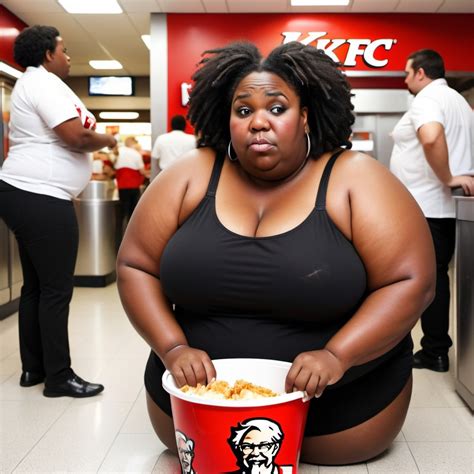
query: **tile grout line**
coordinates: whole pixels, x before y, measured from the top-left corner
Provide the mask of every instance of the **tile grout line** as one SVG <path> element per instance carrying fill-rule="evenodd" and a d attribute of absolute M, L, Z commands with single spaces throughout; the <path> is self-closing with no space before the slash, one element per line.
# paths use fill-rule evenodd
<path fill-rule="evenodd" d="M 131 404 L 131 406 L 118 430 L 103 458 L 99 466 L 96 471 L 96 473 L 99 473 L 106 459 L 112 448 L 112 447 L 120 434 L 121 430 L 122 429 L 135 405 L 136 401 L 137 402 L 143 387 L 138 391 L 138 393 L 135 399 Z"/>
<path fill-rule="evenodd" d="M 67 409 L 72 405 L 73 401 L 72 399 L 71 402 L 65 406 L 65 407 L 56 418 L 48 427 L 35 443 L 32 446 L 12 470 L 11 472 L 14 473 L 19 466 L 28 456 L 39 443 L 51 429 L 57 422 L 61 416 L 63 416 Z"/>

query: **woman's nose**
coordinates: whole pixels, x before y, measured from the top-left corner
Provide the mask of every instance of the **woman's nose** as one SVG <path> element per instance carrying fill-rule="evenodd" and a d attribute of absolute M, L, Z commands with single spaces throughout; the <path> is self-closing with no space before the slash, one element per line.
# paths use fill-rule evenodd
<path fill-rule="evenodd" d="M 264 111 L 255 111 L 252 116 L 252 120 L 250 125 L 252 130 L 257 131 L 261 130 L 265 130 L 269 128 L 269 123 L 267 119 Z"/>

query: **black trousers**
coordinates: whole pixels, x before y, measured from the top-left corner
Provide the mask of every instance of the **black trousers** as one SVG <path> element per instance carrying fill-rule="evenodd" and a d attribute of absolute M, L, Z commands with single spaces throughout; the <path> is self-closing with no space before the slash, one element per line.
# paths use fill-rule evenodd
<path fill-rule="evenodd" d="M 69 304 L 73 294 L 73 277 L 78 245 L 78 225 L 72 202 L 40 194 L 23 191 L 0 181 L 0 216 L 15 235 L 18 243 L 24 281 L 21 293 L 19 309 L 19 325 L 20 351 L 23 371 L 30 371 L 45 374 L 48 382 L 53 383 L 62 381 L 72 374 L 69 348 L 68 327 Z"/>
<path fill-rule="evenodd" d="M 138 202 L 140 198 L 140 188 L 129 188 L 127 189 L 119 189 L 119 196 L 121 211 L 121 216 L 122 230 L 124 231 Z"/>
<path fill-rule="evenodd" d="M 434 300 L 421 316 L 421 322 L 423 333 L 424 334 L 421 340 L 421 345 L 423 349 L 428 355 L 435 356 L 447 355 L 448 351 L 452 344 L 452 341 L 448 333 L 449 327 L 450 291 L 448 271 L 449 264 L 454 252 L 455 244 L 455 218 L 427 218 L 434 244 L 436 257 L 437 276 L 436 281 L 436 294 Z"/>

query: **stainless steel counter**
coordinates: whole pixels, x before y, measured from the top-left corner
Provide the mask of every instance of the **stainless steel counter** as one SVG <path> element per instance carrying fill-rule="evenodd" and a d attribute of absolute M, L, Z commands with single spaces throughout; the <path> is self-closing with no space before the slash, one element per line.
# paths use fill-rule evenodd
<path fill-rule="evenodd" d="M 470 407 L 474 411 L 474 197 L 454 196 L 456 207 L 456 243 L 455 258 L 456 280 L 456 347 L 457 351 L 456 366 L 456 391 Z"/>
<path fill-rule="evenodd" d="M 0 320 L 11 314 L 15 313 L 18 309 L 19 299 L 23 282 L 23 277 L 17 243 L 13 233 L 9 230 L 4 222 L 0 218 Z"/>
<path fill-rule="evenodd" d="M 82 193 L 73 201 L 79 225 L 79 247 L 75 270 L 75 286 L 98 287 L 105 286 L 116 280 L 115 266 L 119 237 L 119 221 L 120 209 L 118 199 L 113 197 L 114 188 L 112 182 L 102 181 L 91 181 Z"/>

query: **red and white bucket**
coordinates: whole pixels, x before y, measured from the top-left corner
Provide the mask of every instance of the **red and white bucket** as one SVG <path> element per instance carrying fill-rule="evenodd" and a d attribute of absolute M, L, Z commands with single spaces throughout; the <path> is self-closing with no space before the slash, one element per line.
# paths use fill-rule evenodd
<path fill-rule="evenodd" d="M 285 393 L 285 379 L 291 365 L 287 362 L 261 359 L 221 359 L 213 361 L 217 374 L 216 379 L 226 381 L 232 386 L 238 378 L 267 388 L 282 395 L 274 397 L 246 400 L 232 400 L 210 399 L 184 393 L 175 385 L 174 379 L 168 370 L 164 374 L 162 379 L 163 387 L 170 394 L 178 451 L 183 474 L 207 474 L 265 472 L 284 474 L 296 474 L 309 404 L 303 400 L 304 392 Z"/>

